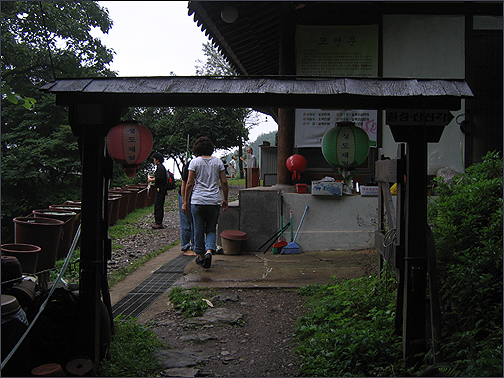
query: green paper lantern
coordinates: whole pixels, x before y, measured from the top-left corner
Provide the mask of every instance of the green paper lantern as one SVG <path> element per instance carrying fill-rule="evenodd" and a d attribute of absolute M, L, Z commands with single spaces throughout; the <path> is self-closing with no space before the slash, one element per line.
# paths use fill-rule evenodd
<path fill-rule="evenodd" d="M 353 122 L 338 122 L 335 127 L 327 131 L 324 135 L 322 142 L 322 152 L 325 159 L 332 166 L 347 171 L 353 170 L 365 161 L 368 155 L 370 146 L 369 138 L 367 132 L 361 128 L 356 126 Z"/>

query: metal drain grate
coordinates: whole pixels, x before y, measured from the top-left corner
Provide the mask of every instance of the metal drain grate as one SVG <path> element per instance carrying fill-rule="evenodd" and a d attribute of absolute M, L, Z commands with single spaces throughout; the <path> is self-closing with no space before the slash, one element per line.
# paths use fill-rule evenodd
<path fill-rule="evenodd" d="M 112 307 L 113 317 L 121 315 L 127 317 L 136 317 L 144 311 L 162 294 L 182 275 L 185 267 L 194 257 L 181 255 L 162 266 L 158 269 L 150 276 L 143 281 Z"/>

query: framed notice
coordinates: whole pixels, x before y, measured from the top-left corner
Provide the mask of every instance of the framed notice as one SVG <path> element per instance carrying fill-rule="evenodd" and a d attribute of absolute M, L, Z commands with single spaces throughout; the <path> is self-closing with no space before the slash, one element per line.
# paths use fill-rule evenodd
<path fill-rule="evenodd" d="M 297 75 L 312 76 L 378 77 L 378 25 L 330 26 L 308 26 L 298 25 L 296 29 L 296 69 Z"/>
<path fill-rule="evenodd" d="M 335 126 L 337 122 L 346 121 L 354 122 L 357 126 L 363 128 L 368 134 L 371 147 L 377 147 L 377 141 L 378 115 L 378 110 L 362 110 L 358 109 L 348 110 L 306 109 L 296 109 L 295 118 L 295 147 L 321 147 L 324 134 L 330 129 Z"/>

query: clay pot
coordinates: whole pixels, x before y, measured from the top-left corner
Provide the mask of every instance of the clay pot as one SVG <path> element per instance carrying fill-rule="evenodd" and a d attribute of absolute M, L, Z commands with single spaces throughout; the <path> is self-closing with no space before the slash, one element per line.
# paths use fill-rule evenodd
<path fill-rule="evenodd" d="M 1 330 L 1 358 L 3 362 L 28 328 L 28 324 L 26 320 L 26 315 L 20 306 L 19 302 L 14 296 L 1 294 L 1 315 L 2 319 Z M 30 341 L 26 339 L 21 344 L 10 360 L 1 368 L 1 375 L 5 377 L 26 377 L 30 375 L 29 368 L 31 364 L 30 347 Z"/>
<path fill-rule="evenodd" d="M 33 303 L 35 298 L 36 288 L 36 282 L 29 279 L 23 279 L 22 282 L 14 286 L 10 290 L 10 294 L 14 296 L 18 301 L 20 305 L 23 309 L 28 309 Z"/>
<path fill-rule="evenodd" d="M 109 226 L 113 226 L 117 222 L 119 210 L 120 201 L 122 196 L 121 195 L 117 195 L 109 194 L 108 198 L 108 202 L 109 208 L 108 206 L 109 218 Z"/>
<path fill-rule="evenodd" d="M 65 200 L 65 205 L 76 206 L 81 206 L 81 201 L 73 201 L 67 200 L 66 202 Z"/>
<path fill-rule="evenodd" d="M 128 213 L 130 213 L 136 210 L 137 206 L 137 202 L 138 194 L 140 190 L 139 188 L 131 187 L 127 187 L 123 189 L 126 190 L 130 192 L 130 197 L 129 204 Z"/>
<path fill-rule="evenodd" d="M 74 227 L 72 237 L 72 241 L 74 237 L 80 224 L 81 205 L 73 204 L 62 204 L 60 205 L 51 205 L 50 204 L 49 209 L 62 210 L 71 211 L 76 213 L 77 214 L 74 219 Z"/>
<path fill-rule="evenodd" d="M 37 265 L 41 248 L 38 246 L 29 244 L 13 243 L 8 244 L 1 244 L 1 256 L 9 256 L 16 257 L 19 262 L 20 262 L 22 271 L 24 273 L 35 273 L 37 270 Z"/>
<path fill-rule="evenodd" d="M 138 209 L 142 208 L 146 206 L 147 196 L 147 186 L 138 184 L 139 185 L 126 185 L 126 189 L 128 190 L 133 189 L 137 190 L 136 204 L 134 208 Z"/>
<path fill-rule="evenodd" d="M 57 255 L 57 259 L 64 259 L 67 255 L 73 240 L 74 230 L 74 221 L 78 214 L 70 210 L 54 209 L 39 209 L 37 210 L 33 210 L 32 212 L 35 217 L 40 217 L 56 219 L 63 221 L 64 223 L 62 231 L 63 232 L 62 239 L 60 242 Z"/>
<path fill-rule="evenodd" d="M 15 226 L 15 243 L 38 245 L 41 249 L 39 255 L 37 267 L 38 272 L 54 267 L 62 233 L 63 221 L 55 219 L 39 217 L 21 217 L 13 219 Z"/>
<path fill-rule="evenodd" d="M 16 257 L 10 256 L 1 256 L 1 271 L 2 291 L 5 289 L 9 289 L 16 284 L 19 284 L 22 280 L 22 269 L 20 263 Z"/>
<path fill-rule="evenodd" d="M 121 196 L 121 200 L 119 204 L 118 217 L 118 219 L 124 219 L 129 213 L 129 208 L 130 196 L 131 192 L 126 190 L 118 189 L 111 189 L 113 190 L 109 190 L 109 194 L 120 194 Z"/>

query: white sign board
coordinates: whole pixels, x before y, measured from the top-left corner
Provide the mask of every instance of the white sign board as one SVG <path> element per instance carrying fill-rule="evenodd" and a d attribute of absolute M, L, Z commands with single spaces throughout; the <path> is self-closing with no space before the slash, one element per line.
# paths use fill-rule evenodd
<path fill-rule="evenodd" d="M 361 110 L 357 109 L 347 110 L 307 109 L 296 109 L 295 122 L 295 147 L 321 147 L 324 134 L 330 129 L 335 126 L 337 122 L 348 121 L 355 122 L 356 126 L 363 128 L 368 134 L 370 141 L 370 147 L 377 147 L 377 140 L 378 110 Z"/>
<path fill-rule="evenodd" d="M 343 76 L 374 77 L 378 76 L 378 25 L 319 26 L 296 25 L 296 70 L 298 75 L 315 76 Z"/>

